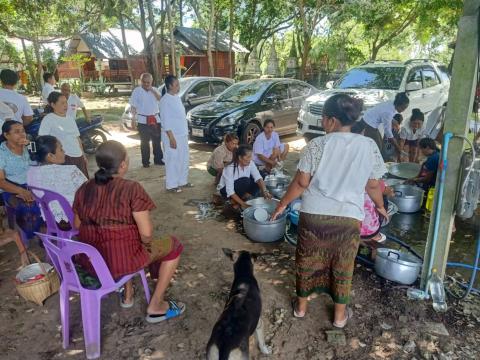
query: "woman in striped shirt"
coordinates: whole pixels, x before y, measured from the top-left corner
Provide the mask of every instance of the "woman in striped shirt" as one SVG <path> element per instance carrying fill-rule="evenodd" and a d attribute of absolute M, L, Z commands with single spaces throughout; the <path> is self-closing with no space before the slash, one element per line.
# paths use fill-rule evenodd
<path fill-rule="evenodd" d="M 95 247 L 103 257 L 113 277 L 117 278 L 136 272 L 150 264 L 160 262 L 158 274 L 152 274 L 152 278 L 158 276 L 156 287 L 147 310 L 147 322 L 155 323 L 181 315 L 185 309 L 185 305 L 179 302 L 163 300 L 165 292 L 178 265 L 183 246 L 174 236 L 167 236 L 156 240 L 153 235 L 153 225 L 149 213 L 156 206 L 138 182 L 124 179 L 129 163 L 126 150 L 120 142 L 108 141 L 97 148 L 96 159 L 99 169 L 95 174 L 95 178 L 83 184 L 76 193 L 73 207 L 75 214 L 75 224 L 79 231 L 80 240 Z M 125 290 L 121 302 L 123 308 L 133 307 L 134 298 L 132 281 L 125 284 Z"/>

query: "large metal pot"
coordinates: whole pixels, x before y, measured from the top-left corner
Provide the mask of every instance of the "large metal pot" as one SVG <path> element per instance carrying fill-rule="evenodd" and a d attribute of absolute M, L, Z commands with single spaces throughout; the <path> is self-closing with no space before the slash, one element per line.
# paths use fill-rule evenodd
<path fill-rule="evenodd" d="M 284 196 L 286 192 L 290 182 L 290 178 L 288 177 L 281 177 L 275 176 L 269 175 L 271 176 L 266 177 L 264 181 L 266 187 L 275 198 L 280 199 Z"/>
<path fill-rule="evenodd" d="M 410 254 L 404 253 L 397 250 L 385 248 L 381 248 L 377 250 L 377 254 L 375 260 L 375 270 L 377 274 L 385 279 L 409 286 L 415 282 L 420 272 L 422 265 L 421 260 Z"/>
<path fill-rule="evenodd" d="M 405 163 L 390 163 L 388 166 L 388 170 L 390 174 L 396 177 L 403 179 L 410 179 L 415 177 L 419 174 L 421 169 L 421 165 L 417 163 L 412 163 L 409 162 Z"/>
<path fill-rule="evenodd" d="M 285 232 L 287 215 L 286 212 L 282 214 L 274 221 L 267 220 L 261 222 L 254 219 L 254 211 L 259 208 L 264 208 L 269 214 L 273 213 L 277 205 L 277 201 L 267 200 L 262 203 L 259 201 L 254 205 L 244 210 L 242 214 L 244 231 L 249 239 L 253 241 L 265 243 L 274 242 L 283 238 Z"/>
<path fill-rule="evenodd" d="M 413 213 L 418 212 L 421 208 L 423 201 L 424 194 L 424 190 L 416 186 L 412 185 L 396 185 L 392 187 L 396 195 L 390 200 L 398 207 L 398 211 L 402 213 Z"/>

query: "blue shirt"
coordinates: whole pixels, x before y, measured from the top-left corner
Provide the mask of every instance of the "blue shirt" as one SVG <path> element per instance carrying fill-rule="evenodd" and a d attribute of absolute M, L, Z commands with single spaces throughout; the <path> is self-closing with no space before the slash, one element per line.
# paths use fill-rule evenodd
<path fill-rule="evenodd" d="M 429 156 L 423 165 L 423 169 L 424 171 L 434 173 L 434 175 L 430 183 L 425 185 L 431 186 L 435 186 L 437 174 L 438 166 L 439 168 L 440 157 L 440 153 L 439 151 L 435 151 L 434 153 Z"/>
<path fill-rule="evenodd" d="M 29 166 L 33 163 L 30 159 L 28 151 L 26 147 L 25 147 L 22 155 L 18 155 L 13 153 L 7 146 L 6 141 L 5 141 L 0 144 L 0 170 L 4 171 L 6 179 L 19 185 L 23 185 L 27 183 L 27 173 Z"/>

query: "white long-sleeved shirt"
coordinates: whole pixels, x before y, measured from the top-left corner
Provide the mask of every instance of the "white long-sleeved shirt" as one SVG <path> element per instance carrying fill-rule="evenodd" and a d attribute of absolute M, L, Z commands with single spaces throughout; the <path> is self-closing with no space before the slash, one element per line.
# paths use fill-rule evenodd
<path fill-rule="evenodd" d="M 394 106 L 393 101 L 386 101 L 388 102 L 381 103 L 369 109 L 365 112 L 363 116 L 363 120 L 370 126 L 377 129 L 383 124 L 385 137 L 389 139 L 393 138 L 394 136 L 392 132 L 392 123 L 394 115 L 398 113 L 397 112 Z"/>
<path fill-rule="evenodd" d="M 176 136 L 188 136 L 188 124 L 186 118 L 186 113 L 185 108 L 180 97 L 176 95 L 172 95 L 167 93 L 161 97 L 159 108 L 160 108 L 160 116 L 162 128 L 163 132 L 170 131 Z"/>
<path fill-rule="evenodd" d="M 237 179 L 244 178 L 244 177 L 248 178 L 252 176 L 255 182 L 256 182 L 262 178 L 253 160 L 252 160 L 248 167 L 243 167 L 239 165 L 230 164 L 224 168 L 219 184 L 217 188 L 221 189 L 226 186 L 226 190 L 227 198 L 235 194 L 234 187 L 234 183 Z"/>

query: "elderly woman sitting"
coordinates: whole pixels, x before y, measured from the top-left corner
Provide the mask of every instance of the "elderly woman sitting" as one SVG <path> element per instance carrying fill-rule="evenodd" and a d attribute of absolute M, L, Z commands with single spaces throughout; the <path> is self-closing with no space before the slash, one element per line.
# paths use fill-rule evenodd
<path fill-rule="evenodd" d="M 239 140 L 237 135 L 233 134 L 227 134 L 224 138 L 224 142 L 214 150 L 207 164 L 207 169 L 208 173 L 215 177 L 215 185 L 218 185 L 223 172 L 225 166 L 232 162 L 233 155 L 233 151 L 238 147 Z"/>
<path fill-rule="evenodd" d="M 108 141 L 97 148 L 96 159 L 99 169 L 95 174 L 95 178 L 83 184 L 76 193 L 73 207 L 75 214 L 75 225 L 79 230 L 79 239 L 95 247 L 103 257 L 114 278 L 136 272 L 153 262 L 160 262 L 156 287 L 147 310 L 146 322 L 157 323 L 181 315 L 185 309 L 185 305 L 179 302 L 165 301 L 164 294 L 178 265 L 183 246 L 175 237 L 154 238 L 150 212 L 156 206 L 143 188 L 138 182 L 125 179 L 129 163 L 126 150 L 120 142 Z M 132 307 L 134 302 L 133 285 L 130 280 L 125 286 L 124 294 L 120 305 L 124 308 Z M 84 261 L 83 265 L 88 267 L 88 262 Z"/>

